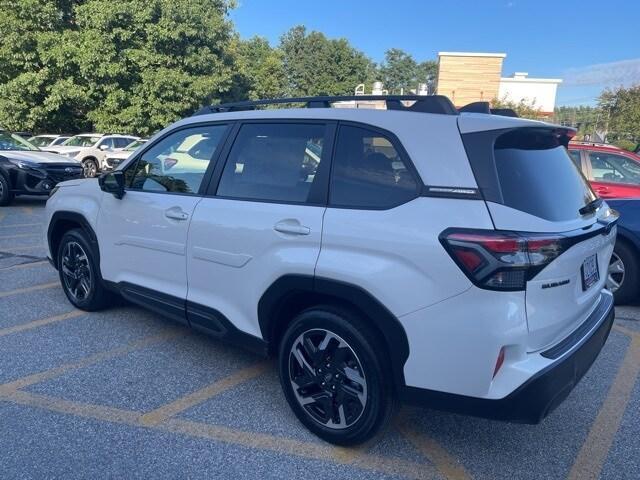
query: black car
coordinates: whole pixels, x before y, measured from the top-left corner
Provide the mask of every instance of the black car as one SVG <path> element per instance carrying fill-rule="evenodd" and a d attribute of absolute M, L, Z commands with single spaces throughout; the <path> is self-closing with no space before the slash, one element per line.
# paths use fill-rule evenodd
<path fill-rule="evenodd" d="M 607 199 L 607 204 L 619 212 L 618 233 L 615 248 L 611 258 L 607 274 L 607 287 L 613 292 L 617 304 L 637 303 L 640 299 L 640 199 Z"/>
<path fill-rule="evenodd" d="M 19 136 L 5 131 L 0 131 L 0 206 L 9 205 L 15 195 L 48 195 L 55 185 L 61 181 L 79 178 L 83 177 L 83 169 L 81 163 L 75 160 L 59 155 L 42 151 Z"/>

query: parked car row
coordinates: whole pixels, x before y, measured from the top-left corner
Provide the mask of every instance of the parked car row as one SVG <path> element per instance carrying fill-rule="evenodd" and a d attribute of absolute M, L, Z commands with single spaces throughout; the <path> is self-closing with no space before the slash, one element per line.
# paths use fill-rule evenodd
<path fill-rule="evenodd" d="M 73 136 L 53 134 L 31 135 L 27 141 L 23 135 L 0 130 L 0 206 L 8 205 L 16 195 L 39 195 L 46 196 L 61 181 L 77 178 L 97 176 L 98 172 L 112 170 L 146 140 L 137 137 L 125 135 L 95 134 L 82 134 Z M 108 155 L 112 160 L 107 160 Z"/>

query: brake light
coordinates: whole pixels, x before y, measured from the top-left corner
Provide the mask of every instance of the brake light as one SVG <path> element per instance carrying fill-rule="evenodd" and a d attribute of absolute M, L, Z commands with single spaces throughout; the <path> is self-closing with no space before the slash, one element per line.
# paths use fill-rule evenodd
<path fill-rule="evenodd" d="M 510 291 L 524 290 L 527 281 L 533 278 L 536 274 L 568 248 L 567 238 L 561 235 L 534 234 L 488 230 L 447 229 L 440 236 L 440 241 L 454 260 L 472 282 L 481 288 Z"/>

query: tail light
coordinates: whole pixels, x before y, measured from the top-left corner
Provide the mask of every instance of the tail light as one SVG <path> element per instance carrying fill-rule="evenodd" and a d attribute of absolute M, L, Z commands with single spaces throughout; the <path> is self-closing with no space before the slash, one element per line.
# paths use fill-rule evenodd
<path fill-rule="evenodd" d="M 440 241 L 453 259 L 472 282 L 479 287 L 484 289 L 510 291 L 524 290 L 527 282 L 569 247 L 571 242 L 563 235 L 535 234 L 489 230 L 447 229 L 440 236 Z"/>

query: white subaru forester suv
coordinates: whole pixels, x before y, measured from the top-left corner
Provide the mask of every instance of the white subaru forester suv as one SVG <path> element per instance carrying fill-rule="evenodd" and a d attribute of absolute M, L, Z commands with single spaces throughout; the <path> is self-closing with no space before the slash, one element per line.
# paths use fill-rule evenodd
<path fill-rule="evenodd" d="M 537 424 L 565 398 L 597 357 L 610 331 L 614 316 L 612 295 L 604 289 L 607 266 L 615 243 L 617 214 L 596 197 L 565 151 L 573 131 L 549 124 L 487 113 L 459 113 L 445 97 L 371 97 L 387 104 L 387 110 L 331 108 L 335 101 L 363 99 L 340 97 L 295 99 L 308 108 L 258 109 L 265 101 L 209 107 L 163 130 L 113 172 L 60 184 L 47 202 L 46 240 L 51 263 L 58 269 L 63 288 L 72 305 L 89 311 L 107 307 L 113 293 L 209 334 L 278 358 L 281 384 L 289 404 L 301 422 L 326 441 L 344 445 L 362 442 L 374 435 L 388 420 L 396 400 L 496 419 Z"/>

